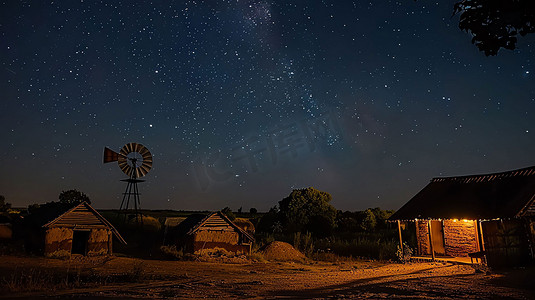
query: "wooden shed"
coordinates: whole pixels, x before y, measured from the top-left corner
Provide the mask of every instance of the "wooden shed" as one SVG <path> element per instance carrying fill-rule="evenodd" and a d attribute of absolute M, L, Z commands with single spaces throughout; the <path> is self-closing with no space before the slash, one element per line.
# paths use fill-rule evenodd
<path fill-rule="evenodd" d="M 112 254 L 112 246 L 113 234 L 121 243 L 127 244 L 117 230 L 91 206 L 86 201 L 75 206 L 44 225 L 42 227 L 46 230 L 45 235 L 45 240 L 44 255 L 50 257 L 67 257 L 73 254 L 78 254 L 92 256 Z"/>
<path fill-rule="evenodd" d="M 177 249 L 182 249 L 187 253 L 199 253 L 204 250 L 218 248 L 239 254 L 249 254 L 254 240 L 253 236 L 232 222 L 226 215 L 221 212 L 214 212 L 207 215 L 199 214 L 192 215 L 178 225 L 174 233 L 176 237 L 176 243 Z"/>
<path fill-rule="evenodd" d="M 435 178 L 408 202 L 389 218 L 398 222 L 401 243 L 401 228 L 409 222 L 414 222 L 417 240 L 417 255 L 430 255 L 433 259 L 437 256 L 456 257 L 485 257 L 489 266 L 493 267 L 516 266 L 524 265 L 534 260 L 535 232 L 535 166 L 522 169 L 498 173 L 453 177 L 445 177 Z"/>

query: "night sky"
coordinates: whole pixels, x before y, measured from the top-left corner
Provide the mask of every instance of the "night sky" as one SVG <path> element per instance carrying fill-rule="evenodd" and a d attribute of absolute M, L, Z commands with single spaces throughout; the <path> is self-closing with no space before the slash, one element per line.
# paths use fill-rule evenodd
<path fill-rule="evenodd" d="M 126 177 L 115 163 L 102 164 L 103 146 L 119 151 L 126 142 L 143 143 L 153 154 L 154 166 L 139 186 L 143 209 L 208 210 L 250 208 L 266 211 L 296 188 L 313 187 L 331 193 L 336 209 L 361 210 L 371 207 L 398 209 L 434 177 L 496 172 L 535 165 L 535 70 L 534 66 L 535 40 L 531 35 L 519 40 L 517 51 L 501 50 L 497 57 L 487 57 L 471 44 L 471 35 L 458 29 L 458 16 L 452 17 L 453 1 L 251 1 L 120 1 L 6 1 L 0 5 L 0 115 L 1 159 L 0 194 L 16 207 L 56 200 L 62 190 L 77 189 L 88 194 L 96 208 L 119 208 Z"/>

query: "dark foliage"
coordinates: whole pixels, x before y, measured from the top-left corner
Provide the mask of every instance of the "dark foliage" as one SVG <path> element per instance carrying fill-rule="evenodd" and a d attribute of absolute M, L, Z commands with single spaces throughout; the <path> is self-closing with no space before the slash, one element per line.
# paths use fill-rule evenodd
<path fill-rule="evenodd" d="M 460 14 L 459 28 L 472 34 L 472 43 L 476 45 L 480 51 L 482 51 L 488 56 L 497 54 L 500 48 L 512 50 L 516 48 L 517 36 L 525 36 L 526 34 L 535 32 L 535 1 L 531 0 L 463 0 L 455 3 L 453 15 Z"/>
<path fill-rule="evenodd" d="M 0 195 L 0 213 L 8 212 L 11 207 L 11 204 L 6 202 L 5 199 L 6 198 L 2 195 Z"/>
<path fill-rule="evenodd" d="M 331 234 L 335 226 L 336 210 L 329 202 L 332 200 L 332 196 L 328 193 L 310 187 L 305 189 L 297 189 L 292 191 L 289 196 L 279 202 L 279 214 L 280 220 L 285 231 L 289 233 L 302 232 L 310 232 L 315 235 L 320 236 L 325 236 Z"/>
<path fill-rule="evenodd" d="M 376 259 L 395 259 L 396 248 L 398 241 L 397 228 L 387 221 L 394 211 L 371 208 L 364 211 L 349 212 L 337 211 L 330 205 L 331 195 L 311 188 L 299 190 L 294 190 L 290 195 L 279 202 L 279 206 L 272 207 L 269 212 L 263 215 L 256 228 L 257 232 L 257 242 L 265 243 L 275 240 L 289 242 L 309 257 L 324 256 L 364 257 Z"/>
<path fill-rule="evenodd" d="M 271 208 L 268 212 L 262 216 L 256 225 L 256 231 L 262 233 L 274 233 L 277 231 L 281 231 L 276 229 L 276 227 L 280 227 L 280 223 L 279 212 L 277 206 Z M 276 225 L 279 224 L 279 226 Z"/>
<path fill-rule="evenodd" d="M 355 232 L 355 231 L 366 232 L 371 232 L 388 228 L 388 218 L 395 212 L 391 210 L 382 210 L 379 208 L 370 208 L 363 211 L 352 212 L 346 211 L 347 212 L 338 211 L 336 221 L 338 233 Z"/>
<path fill-rule="evenodd" d="M 79 191 L 75 189 L 70 189 L 72 190 L 62 191 L 60 194 L 58 198 L 60 203 L 73 204 L 77 204 L 81 203 L 85 201 L 89 204 L 91 204 L 91 202 L 88 196 L 82 192 Z"/>

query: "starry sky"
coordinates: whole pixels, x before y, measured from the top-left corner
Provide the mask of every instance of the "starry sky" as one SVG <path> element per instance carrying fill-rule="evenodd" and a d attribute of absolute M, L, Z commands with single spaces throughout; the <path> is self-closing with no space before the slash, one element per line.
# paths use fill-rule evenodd
<path fill-rule="evenodd" d="M 119 151 L 127 142 L 143 143 L 153 154 L 154 166 L 139 186 L 142 208 L 187 210 L 250 209 L 266 211 L 296 188 L 313 187 L 330 193 L 337 210 L 361 210 L 371 207 L 398 209 L 434 177 L 496 172 L 535 165 L 535 99 L 534 36 L 520 38 L 516 51 L 502 50 L 497 57 L 487 57 L 471 44 L 471 35 L 458 29 L 458 16 L 452 16 L 453 1 L 153 1 L 7 1 L 0 3 L 0 118 L 1 158 L 0 193 L 16 207 L 56 200 L 62 190 L 77 189 L 88 194 L 96 208 L 119 208 L 127 177 L 115 163 L 102 164 L 103 146 Z"/>

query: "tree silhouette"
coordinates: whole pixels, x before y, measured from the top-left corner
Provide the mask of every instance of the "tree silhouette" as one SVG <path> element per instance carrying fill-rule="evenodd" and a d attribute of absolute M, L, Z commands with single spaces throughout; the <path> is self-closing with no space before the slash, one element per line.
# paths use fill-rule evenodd
<path fill-rule="evenodd" d="M 370 232 L 372 231 L 376 228 L 377 222 L 376 218 L 374 214 L 371 209 L 367 209 L 361 213 L 362 215 L 362 220 L 360 224 L 361 230 Z"/>
<path fill-rule="evenodd" d="M 6 202 L 5 201 L 5 197 L 2 195 L 0 195 L 0 212 L 7 212 L 11 208 L 11 204 Z"/>
<path fill-rule="evenodd" d="M 500 48 L 512 50 L 516 49 L 517 35 L 524 36 L 527 34 L 535 32 L 535 0 L 462 0 L 454 4 L 454 14 L 460 14 L 459 28 L 472 34 L 472 43 L 476 45 L 480 51 L 482 51 L 488 56 L 497 54 Z"/>
<path fill-rule="evenodd" d="M 297 189 L 292 191 L 289 196 L 279 202 L 279 212 L 285 230 L 290 233 L 295 232 L 303 232 L 308 231 L 318 235 L 327 235 L 331 233 L 335 225 L 337 211 L 329 202 L 333 199 L 329 193 L 317 190 L 312 187 L 304 189 Z"/>
<path fill-rule="evenodd" d="M 75 189 L 70 189 L 72 190 L 62 191 L 59 195 L 59 201 L 60 203 L 69 204 L 78 204 L 85 201 L 86 202 L 90 204 L 92 202 L 91 201 L 87 195 Z"/>

